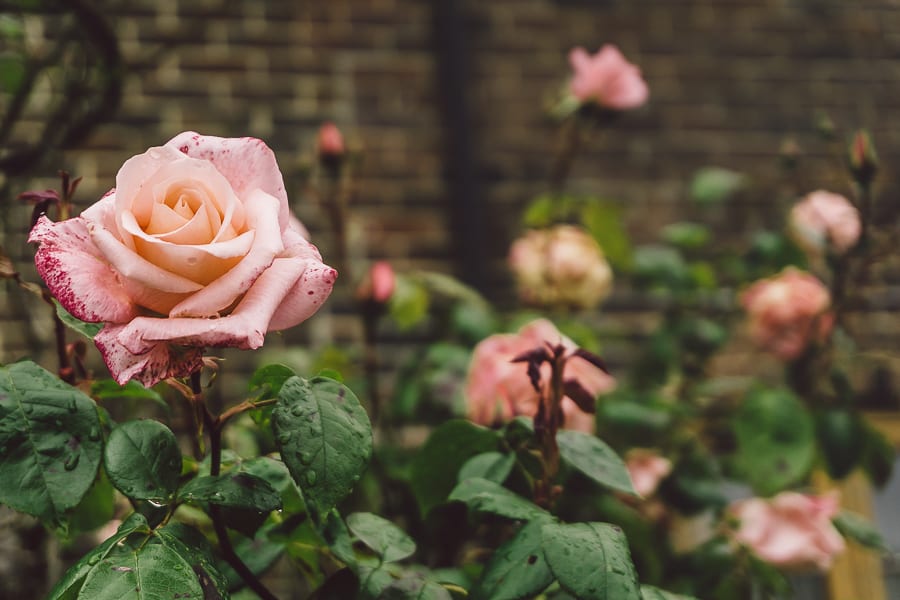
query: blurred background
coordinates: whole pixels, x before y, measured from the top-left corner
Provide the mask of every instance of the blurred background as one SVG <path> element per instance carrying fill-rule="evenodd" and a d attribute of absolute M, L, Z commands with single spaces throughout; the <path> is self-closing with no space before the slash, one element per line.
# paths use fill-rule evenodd
<path fill-rule="evenodd" d="M 351 265 L 386 258 L 399 270 L 422 268 L 456 275 L 502 306 L 513 303 L 512 281 L 505 262 L 510 242 L 521 232 L 521 209 L 549 187 L 560 128 L 547 112 L 570 76 L 567 54 L 576 45 L 592 51 L 609 42 L 640 68 L 650 90 L 650 100 L 588 143 L 572 166 L 567 190 L 601 196 L 618 206 L 634 243 L 656 240 L 661 226 L 688 218 L 703 221 L 703 206 L 689 200 L 694 173 L 707 166 L 721 167 L 747 178 L 734 213 L 718 221 L 718 236 L 741 236 L 754 227 L 781 223 L 784 206 L 816 188 L 847 194 L 851 185 L 839 163 L 853 130 L 870 129 L 882 162 L 876 192 L 896 205 L 900 121 L 895 115 L 900 94 L 900 4 L 894 0 L 364 0 L 331 0 L 327 2 L 191 0 L 19 0 L 0 4 L 0 246 L 27 279 L 36 280 L 26 239 L 32 207 L 16 198 L 22 191 L 57 187 L 59 169 L 83 178 L 74 202 L 85 208 L 114 186 L 116 172 L 126 159 L 189 129 L 206 135 L 260 137 L 276 152 L 294 209 L 327 261 L 336 243 L 329 232 L 326 213 L 308 187 L 319 126 L 329 120 L 341 129 L 354 156 L 348 229 Z M 880 262 L 865 304 L 854 308 L 853 331 L 891 367 L 874 376 L 889 388 L 900 369 L 900 252 Z M 52 324 L 19 288 L 6 281 L 0 289 L 0 362 L 29 357 L 52 363 Z M 294 346 L 358 338 L 357 320 L 342 317 L 347 301 L 336 295 L 328 313 L 266 344 L 282 353 Z M 617 288 L 597 319 L 612 338 L 644 331 L 653 306 L 629 289 Z M 224 373 L 240 377 L 262 358 L 231 354 Z M 895 509 L 878 517 L 899 535 L 895 493 L 881 504 Z M 613 365 L 627 360 L 627 348 L 612 343 L 603 350 Z M 759 356 L 734 355 L 722 368 L 738 370 Z M 364 268 L 342 273 L 342 285 L 352 286 Z M 404 356 L 402 348 L 387 356 L 386 369 Z M 875 393 L 872 406 L 896 411 L 900 406 L 884 405 Z"/>

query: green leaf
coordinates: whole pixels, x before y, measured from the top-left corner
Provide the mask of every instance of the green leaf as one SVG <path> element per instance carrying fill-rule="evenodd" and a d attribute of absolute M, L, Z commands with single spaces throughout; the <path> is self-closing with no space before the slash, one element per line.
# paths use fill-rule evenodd
<path fill-rule="evenodd" d="M 56 527 L 64 525 L 64 513 L 79 504 L 94 481 L 102 454 L 102 438 L 100 424 L 94 402 L 81 392 L 32 362 L 20 362 L 0 368 L 0 481 L 15 482 L 15 485 L 0 485 L 0 502 L 22 512 L 35 516 L 49 526 Z"/>
<path fill-rule="evenodd" d="M 372 513 L 360 512 L 349 515 L 346 520 L 347 528 L 360 540 L 379 555 L 384 562 L 392 562 L 402 560 L 412 555 L 416 549 L 415 542 L 403 531 L 390 521 Z"/>
<path fill-rule="evenodd" d="M 477 585 L 472 592 L 473 600 L 515 600 L 535 597 L 551 583 L 554 578 L 546 561 L 542 547 L 542 529 L 546 521 L 542 519 L 537 519 L 524 524 L 514 536 L 498 548 L 492 555 Z"/>
<path fill-rule="evenodd" d="M 665 226 L 662 230 L 662 234 L 663 240 L 670 244 L 677 246 L 684 249 L 696 249 L 701 248 L 707 244 L 711 238 L 711 234 L 708 228 L 704 225 L 698 223 L 686 222 L 678 222 Z"/>
<path fill-rule="evenodd" d="M 322 516 L 348 495 L 364 471 L 372 452 L 372 432 L 368 417 L 356 396 L 345 386 L 333 380 L 318 377 L 308 380 L 294 376 L 284 384 L 278 396 L 276 407 L 272 414 L 272 424 L 278 449 L 294 480 L 302 490 L 308 509 Z"/>
<path fill-rule="evenodd" d="M 524 226 L 530 228 L 544 228 L 550 226 L 556 220 L 559 210 L 560 199 L 555 196 L 544 194 L 533 199 L 527 206 L 523 214 L 522 221 Z"/>
<path fill-rule="evenodd" d="M 635 249 L 633 270 L 639 282 L 649 285 L 667 289 L 682 287 L 689 277 L 688 266 L 683 256 L 679 250 L 670 247 L 657 245 L 645 245 Z"/>
<path fill-rule="evenodd" d="M 419 323 L 427 316 L 430 300 L 429 293 L 421 281 L 413 277 L 398 274 L 396 278 L 395 289 L 389 300 L 388 305 L 389 314 L 401 330 L 407 330 Z"/>
<path fill-rule="evenodd" d="M 378 597 L 378 600 L 452 600 L 452 595 L 442 586 L 426 579 L 420 575 L 414 574 L 415 575 L 406 576 L 393 582 L 384 589 Z"/>
<path fill-rule="evenodd" d="M 448 501 L 460 501 L 466 504 L 471 511 L 490 513 L 518 520 L 529 520 L 550 517 L 549 513 L 531 502 L 498 484 L 485 479 L 473 478 L 462 482 L 455 487 L 448 497 Z"/>
<path fill-rule="evenodd" d="M 357 561 L 355 553 L 353 549 L 353 543 L 348 528 L 336 510 L 332 510 L 327 515 L 321 528 L 321 535 L 330 549 L 333 555 L 341 561 L 348 565 L 355 565 Z"/>
<path fill-rule="evenodd" d="M 515 454 L 505 454 L 498 452 L 487 452 L 474 456 L 464 463 L 458 474 L 458 481 L 463 481 L 470 478 L 483 478 L 501 485 L 508 476 L 516 462 L 516 458 Z"/>
<path fill-rule="evenodd" d="M 48 595 L 48 600 L 76 600 L 87 576 L 97 563 L 111 552 L 116 549 L 119 542 L 133 533 L 140 532 L 150 534 L 150 529 L 145 518 L 140 513 L 132 513 L 119 527 L 115 534 L 93 549 L 67 571 L 63 577 L 54 587 Z"/>
<path fill-rule="evenodd" d="M 876 486 L 882 487 L 890 480 L 893 470 L 896 457 L 896 451 L 893 444 L 880 432 L 864 422 L 864 446 L 862 458 L 862 467 Z"/>
<path fill-rule="evenodd" d="M 696 172 L 690 186 L 690 194 L 693 200 L 700 204 L 710 205 L 724 202 L 746 186 L 747 180 L 744 175 L 735 171 L 717 167 L 705 167 Z"/>
<path fill-rule="evenodd" d="M 95 600 L 155 600 L 165 598 L 171 598 L 177 593 L 179 598 L 204 599 L 204 591 L 194 571 L 181 555 L 167 546 L 160 544 L 145 544 L 130 552 L 110 555 L 103 559 L 90 571 L 79 594 L 79 598 Z"/>
<path fill-rule="evenodd" d="M 634 567 L 631 560 L 627 542 L 621 529 L 612 525 L 594 522 L 564 525 L 553 523 L 543 525 L 542 532 L 544 554 L 552 572 L 564 589 L 582 600 L 640 600 L 641 596 Z"/>
<path fill-rule="evenodd" d="M 113 518 L 115 509 L 115 496 L 114 489 L 103 469 L 99 469 L 97 477 L 91 487 L 78 505 L 67 514 L 68 529 L 70 534 L 94 530 L 109 522 Z"/>
<path fill-rule="evenodd" d="M 163 424 L 153 420 L 134 420 L 122 424 L 114 428 L 110 434 L 104 453 L 104 465 L 110 480 L 117 489 L 130 498 L 167 502 L 175 492 L 181 472 L 182 458 L 175 435 Z"/>
<path fill-rule="evenodd" d="M 234 544 L 235 551 L 241 560 L 257 577 L 267 571 L 284 552 L 285 546 L 283 542 L 274 541 L 269 538 L 269 532 L 276 524 L 266 525 L 257 532 L 253 538 L 240 536 Z M 218 567 L 228 584 L 228 589 L 234 591 L 246 585 L 243 579 L 229 564 L 222 560 Z"/>
<path fill-rule="evenodd" d="M 670 592 L 648 585 L 642 585 L 640 588 L 641 596 L 642 600 L 696 600 L 694 597 L 677 594 Z"/>
<path fill-rule="evenodd" d="M 873 523 L 861 515 L 847 510 L 841 510 L 832 521 L 837 529 L 843 536 L 856 542 L 865 547 L 881 552 L 889 552 L 890 550 L 882 535 Z"/>
<path fill-rule="evenodd" d="M 609 263 L 616 269 L 627 270 L 631 267 L 633 254 L 630 239 L 624 226 L 621 207 L 610 203 L 590 199 L 584 203 L 580 212 L 582 223 L 600 245 Z"/>
<path fill-rule="evenodd" d="M 23 56 L 12 52 L 4 52 L 0 54 L 0 92 L 11 95 L 16 93 L 25 76 L 26 69 Z"/>
<path fill-rule="evenodd" d="M 57 315 L 62 322 L 68 327 L 90 340 L 93 340 L 96 335 L 103 327 L 103 323 L 90 323 L 82 321 L 71 315 L 58 301 L 54 300 Z"/>
<path fill-rule="evenodd" d="M 123 385 L 119 385 L 115 380 L 107 378 L 93 381 L 91 385 L 91 395 L 98 400 L 123 399 L 146 400 L 151 400 L 158 404 L 168 412 L 170 410 L 168 405 L 159 393 L 150 388 L 147 388 L 138 382 L 133 380 Z"/>
<path fill-rule="evenodd" d="M 171 522 L 165 526 L 154 531 L 155 536 L 161 544 L 174 551 L 184 559 L 198 577 L 199 582 L 206 593 L 205 598 L 227 598 L 229 589 L 227 577 L 216 567 L 213 557 L 212 549 L 208 541 L 199 531 L 182 523 L 176 522 Z"/>
<path fill-rule="evenodd" d="M 623 461 L 610 447 L 597 437 L 583 432 L 568 430 L 560 430 L 557 435 L 557 441 L 562 459 L 571 466 L 604 487 L 632 494 L 636 494 L 628 471 Z"/>
<path fill-rule="evenodd" d="M 771 495 L 801 480 L 812 466 L 816 451 L 814 425 L 811 415 L 791 392 L 784 390 L 770 390 L 761 389 L 750 392 L 732 421 L 737 444 L 735 463 L 737 470 L 746 477 L 748 483 L 761 495 Z"/>
<path fill-rule="evenodd" d="M 248 383 L 248 391 L 252 394 L 257 395 L 257 401 L 272 399 L 277 397 L 282 387 L 286 381 L 295 375 L 294 371 L 285 365 L 279 364 L 271 364 L 262 367 L 256 370 L 251 377 Z"/>
<path fill-rule="evenodd" d="M 434 507 L 444 502 L 454 485 L 456 479 L 455 475 L 469 458 L 480 453 L 496 450 L 500 441 L 499 434 L 495 431 L 462 419 L 454 419 L 446 422 L 434 430 L 420 451 L 414 456 L 411 468 L 411 488 L 418 502 L 423 517 Z"/>
<path fill-rule="evenodd" d="M 202 476 L 191 480 L 179 491 L 178 496 L 179 501 L 196 502 L 203 502 L 225 507 L 249 509 L 259 512 L 265 513 L 281 508 L 281 495 L 265 479 L 243 472 L 238 472 L 215 476 Z"/>
<path fill-rule="evenodd" d="M 836 408 L 824 410 L 818 413 L 815 420 L 816 431 L 829 476 L 836 480 L 843 479 L 858 465 L 863 454 L 865 430 L 861 417 L 858 413 L 852 410 Z"/>

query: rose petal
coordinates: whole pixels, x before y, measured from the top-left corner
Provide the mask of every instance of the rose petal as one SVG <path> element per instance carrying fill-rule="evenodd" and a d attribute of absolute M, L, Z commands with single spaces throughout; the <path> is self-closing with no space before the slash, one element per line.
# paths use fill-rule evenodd
<path fill-rule="evenodd" d="M 149 387 L 166 378 L 188 376 L 202 366 L 202 348 L 192 348 L 176 347 L 164 342 L 153 344 L 143 354 L 132 354 L 119 341 L 119 336 L 125 327 L 121 325 L 107 325 L 95 336 L 94 340 L 115 380 L 122 386 L 132 378 Z"/>
<path fill-rule="evenodd" d="M 281 232 L 289 226 L 290 212 L 282 176 L 273 152 L 263 141 L 255 138 L 226 138 L 200 135 L 194 132 L 183 132 L 165 144 L 192 157 L 210 161 L 227 178 L 238 197 L 246 199 L 253 190 L 260 190 L 279 200 L 278 217 Z"/>
<path fill-rule="evenodd" d="M 262 191 L 256 189 L 245 202 L 250 229 L 255 230 L 252 245 L 241 260 L 231 270 L 214 280 L 202 290 L 186 299 L 171 310 L 169 317 L 205 317 L 214 316 L 229 306 L 248 289 L 284 249 L 277 219 L 278 200 Z"/>
<path fill-rule="evenodd" d="M 317 261 L 307 260 L 307 266 L 302 275 L 288 293 L 271 318 L 269 325 L 269 331 L 275 331 L 290 328 L 309 318 L 321 307 L 330 294 L 337 277 L 337 271 Z"/>
<path fill-rule="evenodd" d="M 302 275 L 306 265 L 301 261 L 286 258 L 275 260 L 256 281 L 232 313 L 225 317 L 215 319 L 203 318 L 160 318 L 138 317 L 121 330 L 117 341 L 133 354 L 141 354 L 153 348 L 157 342 L 163 341 L 188 346 L 236 347 L 246 349 L 254 349 L 262 346 L 272 316 L 282 300 Z"/>
<path fill-rule="evenodd" d="M 38 272 L 47 284 L 52 294 L 56 297 L 66 310 L 81 320 L 91 322 L 126 322 L 137 314 L 137 309 L 115 271 L 110 268 L 102 254 L 93 243 L 88 231 L 89 222 L 79 217 L 56 223 L 51 222 L 46 216 L 42 216 L 30 233 L 29 242 L 39 242 L 40 246 L 36 252 L 35 263 Z"/>
<path fill-rule="evenodd" d="M 92 240 L 105 259 L 122 277 L 160 291 L 176 293 L 188 293 L 202 289 L 202 285 L 156 266 L 137 254 L 110 231 L 88 221 L 88 230 Z"/>

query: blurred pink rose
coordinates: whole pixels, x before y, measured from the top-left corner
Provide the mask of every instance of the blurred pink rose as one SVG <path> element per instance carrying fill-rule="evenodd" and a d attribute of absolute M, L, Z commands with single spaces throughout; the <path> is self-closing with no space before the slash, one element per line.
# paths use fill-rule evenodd
<path fill-rule="evenodd" d="M 582 102 L 594 102 L 606 108 L 617 110 L 625 110 L 637 107 L 645 103 L 649 95 L 648 88 L 641 75 L 639 68 L 627 61 L 616 46 L 606 44 L 593 57 L 582 47 L 571 49 L 569 56 L 570 63 L 574 71 L 570 86 L 572 94 Z"/>
<path fill-rule="evenodd" d="M 728 512 L 739 521 L 739 526 L 734 535 L 736 541 L 752 550 L 760 559 L 777 567 L 788 569 L 801 569 L 816 568 L 825 572 L 830 568 L 836 555 L 845 549 L 845 541 L 831 522 L 840 508 L 837 495 L 812 496 L 791 492 L 783 492 L 770 499 L 754 498 L 733 503 Z"/>
<path fill-rule="evenodd" d="M 524 236 L 514 241 L 510 248 L 509 263 L 517 281 L 520 296 L 527 303 L 544 306 L 571 306 L 581 308 L 593 308 L 609 295 L 612 289 L 613 273 L 599 245 L 590 234 L 578 227 L 570 225 L 559 225 L 548 229 L 527 231 Z"/>
<path fill-rule="evenodd" d="M 320 156 L 327 157 L 336 157 L 344 154 L 345 148 L 344 140 L 342 134 L 336 125 L 330 122 L 324 122 L 318 131 L 317 146 Z"/>
<path fill-rule="evenodd" d="M 125 162 L 116 176 L 116 187 L 78 217 L 55 223 L 42 217 L 28 239 L 40 243 L 35 260 L 38 271 L 61 304 L 78 319 L 106 325 L 94 339 L 115 379 L 123 384 L 133 377 L 148 386 L 168 377 L 185 376 L 200 367 L 203 347 L 257 348 L 263 344 L 265 332 L 292 327 L 315 313 L 330 294 L 337 272 L 323 263 L 318 250 L 304 238 L 298 221 L 292 219 L 282 178 L 273 153 L 261 140 L 250 138 L 221 138 L 186 132 Z"/>
<path fill-rule="evenodd" d="M 845 253 L 857 243 L 861 232 L 861 224 L 858 210 L 843 196 L 820 190 L 811 193 L 793 207 L 789 217 L 789 233 L 798 245 L 808 253 L 814 256 L 821 256 L 829 246 L 839 254 Z"/>
<path fill-rule="evenodd" d="M 526 362 L 510 362 L 516 356 L 545 344 L 562 344 L 570 353 L 578 348 L 573 341 L 562 335 L 549 320 L 540 319 L 523 326 L 517 334 L 499 334 L 488 337 L 476 346 L 469 367 L 466 391 L 469 418 L 479 424 L 490 425 L 496 422 L 503 422 L 520 415 L 534 417 L 539 404 L 539 396 L 529 381 Z M 595 396 L 612 390 L 615 386 L 615 379 L 584 359 L 576 356 L 567 360 L 564 372 L 564 379 L 576 379 L 587 391 Z M 562 403 L 564 418 L 563 428 L 589 432 L 594 430 L 594 416 L 580 410 L 573 400 L 564 396 Z M 541 368 L 541 382 L 544 386 L 550 379 L 550 365 L 544 364 Z"/>
<path fill-rule="evenodd" d="M 396 275 L 390 263 L 386 261 L 376 261 L 370 268 L 357 289 L 357 299 L 365 301 L 373 301 L 380 304 L 386 303 L 390 298 L 394 291 L 396 283 Z"/>
<path fill-rule="evenodd" d="M 671 461 L 652 450 L 642 449 L 633 449 L 627 453 L 625 462 L 635 490 L 640 496 L 647 497 L 653 494 L 662 480 L 669 475 L 672 469 Z"/>
<path fill-rule="evenodd" d="M 757 281 L 744 291 L 739 300 L 748 314 L 750 335 L 757 344 L 784 360 L 791 360 L 799 357 L 811 342 L 824 340 L 833 328 L 834 316 L 829 310 L 831 301 L 829 291 L 814 275 L 790 267 L 773 277 Z"/>

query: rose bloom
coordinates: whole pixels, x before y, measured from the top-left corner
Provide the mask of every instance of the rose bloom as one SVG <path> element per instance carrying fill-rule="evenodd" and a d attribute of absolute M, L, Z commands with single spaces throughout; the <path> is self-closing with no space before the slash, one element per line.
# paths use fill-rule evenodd
<path fill-rule="evenodd" d="M 815 276 L 789 266 L 776 276 L 755 282 L 743 292 L 739 300 L 749 316 L 749 332 L 755 342 L 784 360 L 794 360 L 803 353 L 811 341 L 823 341 L 831 331 L 834 321 L 834 315 L 828 311 L 831 302 L 828 290 Z"/>
<path fill-rule="evenodd" d="M 477 345 L 470 362 L 466 386 L 466 395 L 469 418 L 476 423 L 487 425 L 506 421 L 520 415 L 535 417 L 541 399 L 529 380 L 526 362 L 511 362 L 514 357 L 545 344 L 562 344 L 570 354 L 578 348 L 573 341 L 560 333 L 549 320 L 539 319 L 524 326 L 515 334 L 498 334 L 490 336 Z M 586 391 L 596 396 L 615 388 L 615 379 L 583 358 L 573 356 L 566 361 L 563 379 L 576 379 Z M 563 428 L 589 432 L 594 431 L 594 416 L 580 410 L 572 399 L 564 396 L 561 406 L 564 416 Z M 546 363 L 541 366 L 541 386 L 549 384 L 551 367 Z"/>
<path fill-rule="evenodd" d="M 638 107 L 646 102 L 649 94 L 647 86 L 641 75 L 639 68 L 627 61 L 616 46 L 606 44 L 596 54 L 590 55 L 584 48 L 578 47 L 570 51 L 569 60 L 574 72 L 570 85 L 571 93 L 582 102 L 593 102 L 605 108 L 616 110 L 625 110 Z"/>
<path fill-rule="evenodd" d="M 127 160 L 116 175 L 116 187 L 76 218 L 55 223 L 42 216 L 28 239 L 40 243 L 35 260 L 38 271 L 62 306 L 82 321 L 105 324 L 94 340 L 114 378 L 122 384 L 133 378 L 149 386 L 167 377 L 186 376 L 200 367 L 203 347 L 259 348 L 267 332 L 291 327 L 313 315 L 330 294 L 337 272 L 324 264 L 317 249 L 304 238 L 302 226 L 290 213 L 282 177 L 272 151 L 261 140 L 250 138 L 229 139 L 184 132 L 167 143 Z"/>
<path fill-rule="evenodd" d="M 783 492 L 770 499 L 755 498 L 738 501 L 731 505 L 728 512 L 739 521 L 739 527 L 734 533 L 735 540 L 748 548 L 762 560 L 780 568 L 799 570 L 813 568 L 825 571 L 830 568 L 836 555 L 844 550 L 845 542 L 832 523 L 832 518 L 838 513 L 839 505 L 837 495 L 811 496 L 793 492 Z"/>
<path fill-rule="evenodd" d="M 858 210 L 843 196 L 820 190 L 809 194 L 792 208 L 789 218 L 788 231 L 792 238 L 804 251 L 813 256 L 821 256 L 829 246 L 839 254 L 843 254 L 857 244 L 861 231 L 861 224 Z"/>
<path fill-rule="evenodd" d="M 559 225 L 549 229 L 532 230 L 512 243 L 508 260 L 517 281 L 519 293 L 525 302 L 543 306 L 555 306 L 562 305 L 583 308 L 593 308 L 609 295 L 612 289 L 613 273 L 599 245 L 592 236 L 579 227 L 568 225 Z"/>
<path fill-rule="evenodd" d="M 370 268 L 357 289 L 356 295 L 359 300 L 366 301 L 373 301 L 380 304 L 387 303 L 394 291 L 396 284 L 396 275 L 390 263 L 386 261 L 376 261 Z"/>
<path fill-rule="evenodd" d="M 625 462 L 635 490 L 640 496 L 647 497 L 653 494 L 662 480 L 669 475 L 672 469 L 671 461 L 652 450 L 635 448 L 627 453 Z"/>

